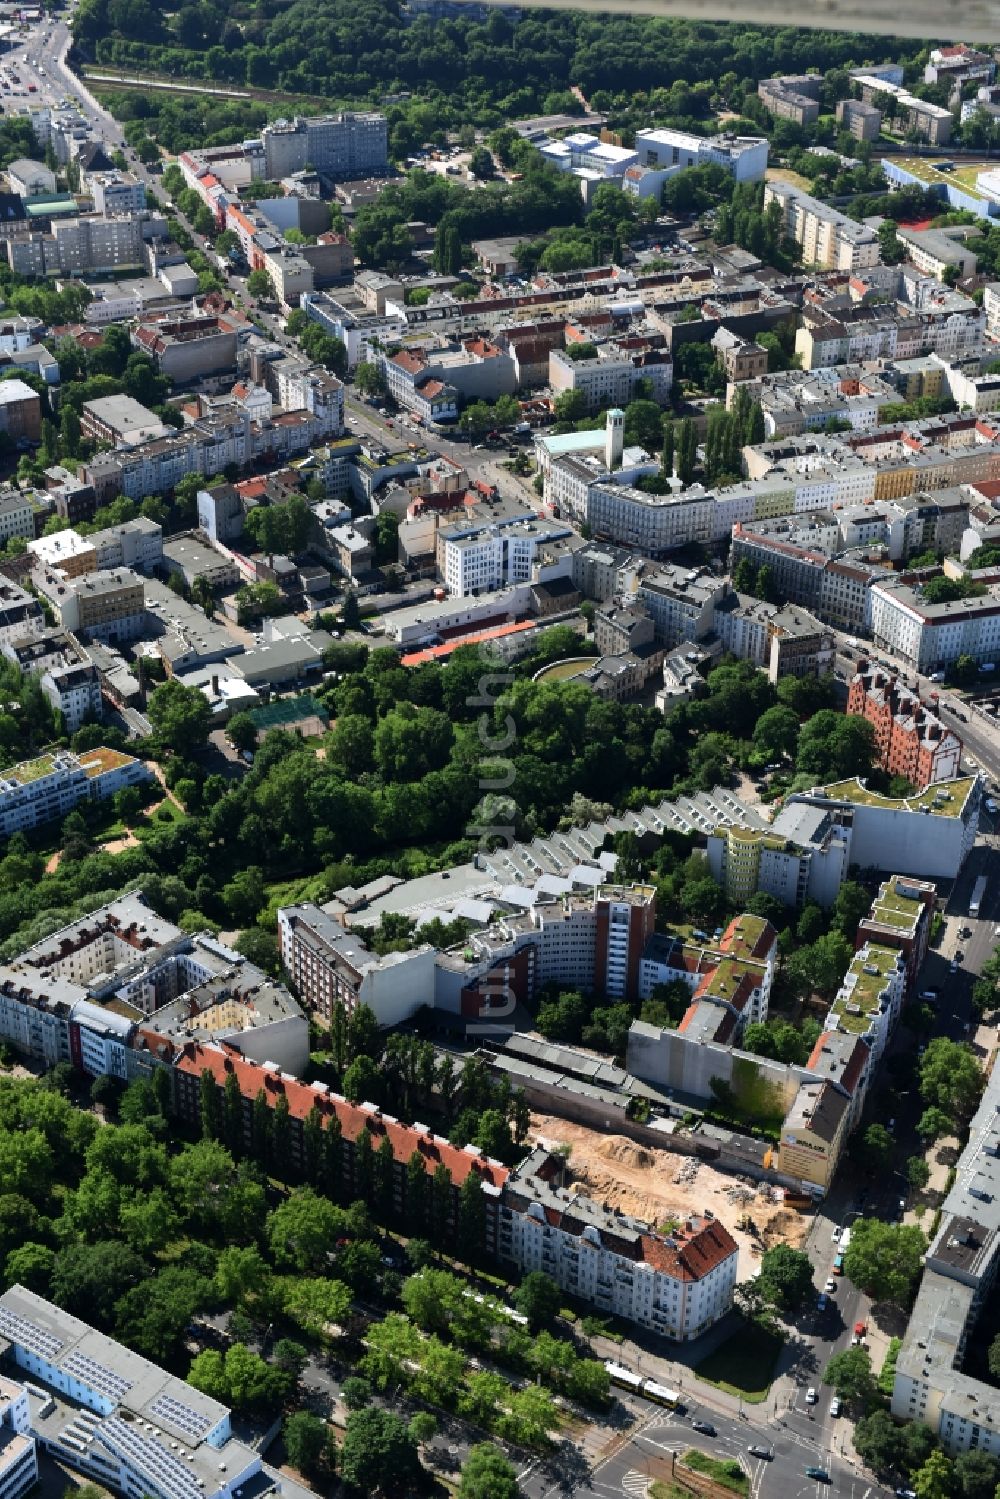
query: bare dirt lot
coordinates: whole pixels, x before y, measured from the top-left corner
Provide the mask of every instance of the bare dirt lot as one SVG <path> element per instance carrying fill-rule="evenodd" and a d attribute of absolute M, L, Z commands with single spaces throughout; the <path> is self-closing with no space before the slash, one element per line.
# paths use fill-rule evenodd
<path fill-rule="evenodd" d="M 571 1181 L 579 1182 L 594 1198 L 657 1227 L 709 1209 L 733 1235 L 740 1247 L 739 1275 L 742 1280 L 754 1274 L 762 1251 L 781 1242 L 797 1248 L 807 1235 L 810 1217 L 786 1206 L 777 1188 L 742 1177 L 727 1174 L 695 1158 L 640 1144 L 618 1134 L 605 1135 L 566 1120 L 532 1112 L 530 1136 L 554 1148 L 561 1144 L 571 1146 L 568 1168 Z"/>

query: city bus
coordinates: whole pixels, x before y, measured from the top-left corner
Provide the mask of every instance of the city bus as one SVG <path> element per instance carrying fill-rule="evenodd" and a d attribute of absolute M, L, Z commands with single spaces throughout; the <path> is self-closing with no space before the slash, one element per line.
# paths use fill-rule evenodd
<path fill-rule="evenodd" d="M 678 1392 L 647 1379 L 643 1382 L 642 1391 L 645 1398 L 667 1407 L 673 1410 L 677 1408 L 680 1402 L 680 1396 Z"/>

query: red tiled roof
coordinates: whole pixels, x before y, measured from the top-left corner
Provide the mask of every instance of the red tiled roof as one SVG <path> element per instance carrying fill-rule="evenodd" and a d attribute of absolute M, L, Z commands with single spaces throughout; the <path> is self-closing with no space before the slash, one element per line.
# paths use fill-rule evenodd
<path fill-rule="evenodd" d="M 642 1259 L 654 1269 L 682 1281 L 695 1281 L 701 1279 L 736 1252 L 739 1248 L 732 1236 L 717 1219 L 694 1219 L 690 1230 L 681 1229 L 666 1239 L 651 1235 L 641 1235 Z"/>
<path fill-rule="evenodd" d="M 360 1105 L 355 1105 L 326 1089 L 320 1090 L 299 1080 L 245 1059 L 235 1048 L 221 1044 L 206 1047 L 192 1042 L 186 1044 L 177 1060 L 176 1070 L 198 1078 L 208 1070 L 219 1087 L 224 1087 L 228 1074 L 235 1074 L 243 1097 L 254 1100 L 263 1087 L 271 1107 L 282 1094 L 286 1097 L 291 1117 L 304 1120 L 316 1105 L 323 1119 L 323 1128 L 334 1113 L 339 1120 L 344 1140 L 354 1142 L 367 1126 L 377 1148 L 383 1138 L 389 1138 L 395 1160 L 405 1166 L 416 1150 L 423 1157 L 426 1170 L 432 1174 L 441 1163 L 450 1171 L 453 1185 L 459 1187 L 472 1172 L 479 1175 L 483 1182 L 499 1189 L 507 1179 L 508 1169 L 489 1158 L 454 1147 L 443 1138 L 400 1123 Z"/>

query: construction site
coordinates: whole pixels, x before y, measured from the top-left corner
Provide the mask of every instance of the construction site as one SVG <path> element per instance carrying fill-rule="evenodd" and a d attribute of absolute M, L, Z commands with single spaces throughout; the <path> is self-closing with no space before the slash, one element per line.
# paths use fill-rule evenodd
<path fill-rule="evenodd" d="M 604 1134 L 558 1117 L 531 1112 L 531 1138 L 567 1156 L 568 1175 L 597 1200 L 661 1229 L 692 1214 L 710 1211 L 727 1228 L 739 1245 L 739 1279 L 753 1277 L 763 1252 L 779 1243 L 798 1248 L 804 1241 L 811 1221 L 809 1215 L 788 1204 L 782 1187 L 721 1171 L 701 1159 L 638 1143 L 618 1134 Z"/>

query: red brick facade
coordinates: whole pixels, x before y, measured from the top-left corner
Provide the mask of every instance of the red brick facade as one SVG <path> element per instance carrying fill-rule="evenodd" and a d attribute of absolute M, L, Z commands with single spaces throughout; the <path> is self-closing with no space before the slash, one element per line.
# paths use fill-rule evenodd
<path fill-rule="evenodd" d="M 873 725 L 880 765 L 888 774 L 904 776 L 919 789 L 935 782 L 953 778 L 960 770 L 962 742 L 952 729 L 944 724 L 932 709 L 888 671 L 862 662 L 850 685 L 847 712 L 866 718 Z"/>

